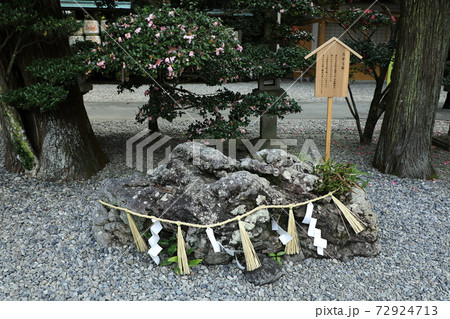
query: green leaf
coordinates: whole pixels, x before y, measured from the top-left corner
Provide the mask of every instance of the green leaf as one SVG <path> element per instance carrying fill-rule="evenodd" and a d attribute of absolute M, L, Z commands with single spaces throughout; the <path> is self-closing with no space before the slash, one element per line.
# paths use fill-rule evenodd
<path fill-rule="evenodd" d="M 163 260 L 160 264 L 160 266 L 167 266 L 178 262 L 178 258 L 177 256 L 173 256 Z"/>
<path fill-rule="evenodd" d="M 174 256 L 167 259 L 167 260 L 171 262 L 178 262 L 178 256 Z"/>
<path fill-rule="evenodd" d="M 167 250 L 168 254 L 173 255 L 177 250 L 177 243 L 175 243 L 171 245 Z"/>
<path fill-rule="evenodd" d="M 202 259 L 194 259 L 196 260 L 192 260 L 188 261 L 188 265 L 192 267 L 193 266 L 195 266 L 199 264 L 204 260 Z"/>
<path fill-rule="evenodd" d="M 159 245 L 164 246 L 168 246 L 169 244 L 169 240 L 165 239 L 160 239 L 158 243 Z"/>

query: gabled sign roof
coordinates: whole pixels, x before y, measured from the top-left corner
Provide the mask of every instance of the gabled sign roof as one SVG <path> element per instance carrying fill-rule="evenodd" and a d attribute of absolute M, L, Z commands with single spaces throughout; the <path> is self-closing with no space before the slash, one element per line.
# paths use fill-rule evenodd
<path fill-rule="evenodd" d="M 305 55 L 305 59 L 307 59 L 318 52 L 319 51 L 323 49 L 329 45 L 333 45 L 337 44 L 343 47 L 350 52 L 356 56 L 360 59 L 362 59 L 362 56 L 358 53 L 349 47 L 344 43 L 337 38 L 335 37 L 333 37 L 310 53 L 306 56 Z"/>

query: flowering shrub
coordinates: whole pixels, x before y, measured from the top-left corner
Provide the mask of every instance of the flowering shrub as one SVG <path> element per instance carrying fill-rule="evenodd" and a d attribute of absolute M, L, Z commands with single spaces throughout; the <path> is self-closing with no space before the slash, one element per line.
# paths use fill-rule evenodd
<path fill-rule="evenodd" d="M 241 7 L 253 9 L 270 9 L 275 10 L 281 13 L 285 13 L 291 11 L 299 11 L 304 12 L 304 15 L 308 13 L 311 7 L 311 0 L 275 0 L 277 1 L 271 0 L 236 0 L 237 4 Z"/>
<path fill-rule="evenodd" d="M 284 114 L 291 113 L 297 113 L 301 111 L 301 108 L 295 100 L 285 97 L 287 96 L 277 97 L 265 92 L 258 94 L 248 94 L 244 95 L 233 93 L 229 91 L 225 91 L 221 93 L 221 99 L 217 101 L 216 99 L 212 100 L 206 99 L 202 101 L 205 110 L 201 113 L 203 117 L 203 121 L 197 121 L 190 125 L 188 132 L 189 139 L 205 137 L 216 138 L 223 138 L 227 139 L 241 137 L 246 134 L 244 127 L 250 124 L 250 116 L 266 114 L 278 116 L 282 118 Z M 227 121 L 220 112 L 228 106 L 229 112 Z"/>
<path fill-rule="evenodd" d="M 233 30 L 223 25 L 221 20 L 212 18 L 198 11 L 188 11 L 164 6 L 160 8 L 146 7 L 136 13 L 121 18 L 107 28 L 107 34 L 103 40 L 103 45 L 92 49 L 87 56 L 87 64 L 91 67 L 90 72 L 126 69 L 130 80 L 119 86 L 119 90 L 130 89 L 140 86 L 144 83 L 151 83 L 145 93 L 150 100 L 139 109 L 136 120 L 140 122 L 161 118 L 171 121 L 191 109 L 195 110 L 203 117 L 203 121 L 194 122 L 188 129 L 188 138 L 208 137 L 221 138 L 234 138 L 245 134 L 244 127 L 250 123 L 249 117 L 267 110 L 267 114 L 280 115 L 291 112 L 299 112 L 300 108 L 296 102 L 285 97 L 278 99 L 268 94 L 252 95 L 242 95 L 225 90 L 213 95 L 202 96 L 194 94 L 178 86 L 181 82 L 194 78 L 199 79 L 209 85 L 221 84 L 241 79 L 255 79 L 266 74 L 281 76 L 292 68 L 297 68 L 304 63 L 305 49 L 281 49 L 279 56 L 261 47 L 244 47 L 240 45 Z M 224 110 L 229 110 L 229 115 L 223 115 Z M 281 62 L 280 57 L 286 60 Z"/>
<path fill-rule="evenodd" d="M 188 139 L 205 138 L 235 138 L 244 136 L 246 133 L 244 127 L 250 124 L 250 116 L 265 114 L 283 117 L 287 113 L 296 113 L 302 110 L 295 100 L 290 99 L 285 96 L 279 98 L 267 93 L 242 95 L 225 89 L 213 95 L 197 95 L 181 88 L 176 88 L 169 86 L 163 90 L 156 85 L 150 85 L 149 89 L 144 93 L 152 98 L 144 105 L 140 109 L 135 119 L 139 122 L 143 122 L 148 119 L 152 119 L 155 114 L 167 120 L 171 121 L 184 113 L 188 110 L 193 109 L 201 115 L 204 120 L 192 123 L 188 129 Z M 230 111 L 226 117 L 223 113 L 226 110 Z"/>
<path fill-rule="evenodd" d="M 364 32 L 373 32 L 382 26 L 386 26 L 395 21 L 395 17 L 390 17 L 383 13 L 378 11 L 367 9 L 355 8 L 351 8 L 347 10 L 337 12 L 336 17 L 343 25 L 346 29 L 347 28 L 352 25 L 352 28 L 358 29 Z M 368 33 L 367 36 L 371 36 Z"/>
<path fill-rule="evenodd" d="M 259 45 L 245 44 L 242 56 L 242 68 L 238 71 L 239 75 L 242 80 L 256 80 L 262 76 L 284 77 L 291 71 L 308 67 L 309 63 L 304 58 L 309 51 L 299 46 L 289 47 L 280 47 L 277 53 L 271 51 L 264 45 Z"/>
<path fill-rule="evenodd" d="M 393 25 L 396 21 L 394 17 L 378 11 L 367 9 L 363 9 L 353 7 L 347 10 L 337 11 L 335 17 L 343 27 L 348 28 L 351 24 L 353 32 L 358 36 L 344 42 L 362 55 L 362 61 L 352 55 L 351 62 L 354 70 L 360 71 L 371 76 L 375 79 L 379 76 L 377 72 L 377 68 L 387 68 L 393 55 L 395 46 L 393 39 L 387 42 L 381 43 L 376 43 L 373 39 L 374 33 L 382 27 Z M 385 80 L 383 75 L 381 80 Z"/>
<path fill-rule="evenodd" d="M 165 6 L 160 9 L 145 7 L 139 12 L 121 18 L 107 28 L 107 33 L 102 40 L 104 45 L 94 50 L 88 62 L 93 68 L 112 69 L 126 68 L 128 74 L 133 75 L 156 78 L 163 81 L 178 78 L 183 75 L 194 74 L 200 77 L 206 74 L 211 84 L 215 84 L 209 73 L 213 72 L 216 79 L 226 79 L 235 75 L 220 66 L 228 66 L 229 61 L 236 61 L 237 53 L 242 49 L 232 30 L 222 25 L 221 20 L 213 19 L 199 12 L 190 12 Z"/>
<path fill-rule="evenodd" d="M 360 53 L 363 58 L 360 60 L 356 57 L 352 55 L 351 57 L 352 71 L 360 71 L 375 78 L 374 72 L 376 72 L 376 68 L 383 67 L 387 67 L 391 61 L 394 51 L 396 45 L 392 42 L 388 42 L 376 44 L 369 40 L 346 40 L 345 43 L 350 47 L 359 53 Z"/>

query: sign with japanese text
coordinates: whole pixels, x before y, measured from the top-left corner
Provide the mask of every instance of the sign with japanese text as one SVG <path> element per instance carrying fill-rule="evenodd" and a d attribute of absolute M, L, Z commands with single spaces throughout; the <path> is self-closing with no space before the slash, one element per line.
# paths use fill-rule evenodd
<path fill-rule="evenodd" d="M 350 52 L 361 58 L 361 56 L 342 42 L 336 38 L 332 38 L 304 58 L 308 58 L 314 54 L 317 54 L 316 65 L 315 92 L 315 97 L 346 97 L 347 95 L 348 80 L 349 76 Z"/>

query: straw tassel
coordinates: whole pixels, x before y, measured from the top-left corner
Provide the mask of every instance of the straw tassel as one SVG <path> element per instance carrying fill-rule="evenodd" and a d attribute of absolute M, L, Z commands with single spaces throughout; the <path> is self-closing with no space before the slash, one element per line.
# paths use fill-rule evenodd
<path fill-rule="evenodd" d="M 354 214 L 340 201 L 335 197 L 331 195 L 332 200 L 333 200 L 349 223 L 352 228 L 355 232 L 357 234 L 364 230 L 367 225 L 363 222 Z"/>
<path fill-rule="evenodd" d="M 300 244 L 294 216 L 293 209 L 291 206 L 289 209 L 289 211 L 288 230 L 287 231 L 288 233 L 292 238 L 293 239 L 286 244 L 285 252 L 290 255 L 295 254 L 299 254 L 300 252 Z"/>
<path fill-rule="evenodd" d="M 188 260 L 185 248 L 185 244 L 182 233 L 181 226 L 178 222 L 177 242 L 177 246 L 178 266 L 181 274 L 190 274 L 190 269 L 188 264 Z"/>
<path fill-rule="evenodd" d="M 253 246 L 251 242 L 248 234 L 242 221 L 239 218 L 239 222 L 238 222 L 243 249 L 246 262 L 246 267 L 247 271 L 252 271 L 260 267 L 261 265 Z"/>
<path fill-rule="evenodd" d="M 146 243 L 143 239 L 137 227 L 133 218 L 130 213 L 127 213 L 127 217 L 128 223 L 136 245 L 138 251 L 141 252 L 147 252 L 148 248 L 147 244 Z"/>

